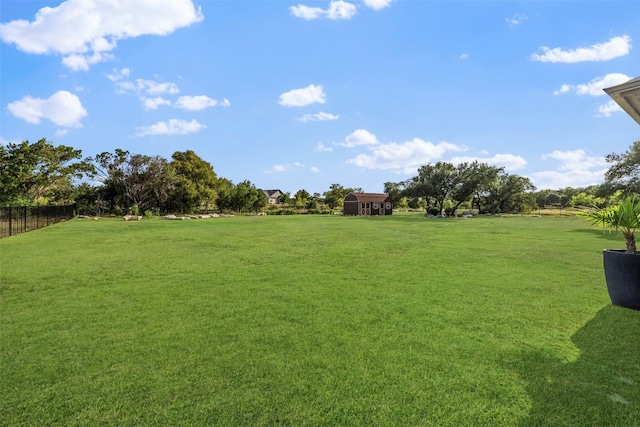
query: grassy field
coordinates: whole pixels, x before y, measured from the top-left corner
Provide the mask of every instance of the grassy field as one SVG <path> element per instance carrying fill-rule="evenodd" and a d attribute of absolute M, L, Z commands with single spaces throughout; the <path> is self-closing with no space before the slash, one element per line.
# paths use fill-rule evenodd
<path fill-rule="evenodd" d="M 241 217 L 186 221 L 71 221 L 0 241 L 0 382 L 0 425 L 235 426 L 285 425 L 298 426 L 640 426 L 640 312 L 610 306 L 602 272 L 601 249 L 624 245 L 618 236 L 601 232 L 576 218 L 496 217 L 465 219 L 426 219 L 417 213 L 387 217 L 355 218 L 327 216 Z"/>

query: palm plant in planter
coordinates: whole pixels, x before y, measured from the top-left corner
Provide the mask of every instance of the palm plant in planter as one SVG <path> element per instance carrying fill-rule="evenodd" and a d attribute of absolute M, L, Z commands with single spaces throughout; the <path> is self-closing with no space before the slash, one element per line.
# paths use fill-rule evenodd
<path fill-rule="evenodd" d="M 640 200 L 633 197 L 627 197 L 617 204 L 611 207 L 595 211 L 588 212 L 586 216 L 589 221 L 609 229 L 621 232 L 625 239 L 626 250 L 604 249 L 603 254 L 605 276 L 610 297 L 613 304 L 634 309 L 640 310 L 640 255 L 637 251 L 635 239 L 635 233 L 640 230 Z"/>

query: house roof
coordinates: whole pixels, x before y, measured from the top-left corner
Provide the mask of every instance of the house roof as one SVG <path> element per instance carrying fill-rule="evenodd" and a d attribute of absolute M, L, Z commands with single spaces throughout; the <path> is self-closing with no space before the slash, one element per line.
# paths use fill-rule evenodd
<path fill-rule="evenodd" d="M 261 190 L 269 197 L 271 197 L 279 193 L 278 195 L 281 195 L 282 193 L 280 190 L 276 189 L 274 190 Z"/>
<path fill-rule="evenodd" d="M 389 199 L 389 195 L 384 193 L 349 193 L 345 198 L 345 202 L 349 195 L 355 196 L 358 202 L 384 202 Z"/>
<path fill-rule="evenodd" d="M 622 84 L 608 88 L 603 90 L 628 114 L 640 125 L 640 77 L 637 77 Z"/>

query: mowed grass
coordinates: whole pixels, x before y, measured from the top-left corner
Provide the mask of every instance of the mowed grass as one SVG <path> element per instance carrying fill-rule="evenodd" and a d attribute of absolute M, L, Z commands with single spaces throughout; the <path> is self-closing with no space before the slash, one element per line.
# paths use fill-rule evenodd
<path fill-rule="evenodd" d="M 640 426 L 640 312 L 610 306 L 603 275 L 601 249 L 623 245 L 618 235 L 606 234 L 576 218 L 496 217 L 465 219 L 427 219 L 416 213 L 389 217 L 359 218 L 316 216 L 219 218 L 193 221 L 72 221 L 0 241 L 0 316 L 1 374 L 0 426 L 98 425 L 233 426 Z"/>

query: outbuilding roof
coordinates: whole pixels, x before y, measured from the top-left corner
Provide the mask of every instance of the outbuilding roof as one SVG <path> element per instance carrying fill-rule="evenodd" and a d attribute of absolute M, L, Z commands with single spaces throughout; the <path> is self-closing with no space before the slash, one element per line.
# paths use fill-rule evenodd
<path fill-rule="evenodd" d="M 356 197 L 357 201 L 362 202 L 386 202 L 389 197 L 389 195 L 382 193 L 350 193 L 345 197 L 345 201 L 350 194 Z"/>

